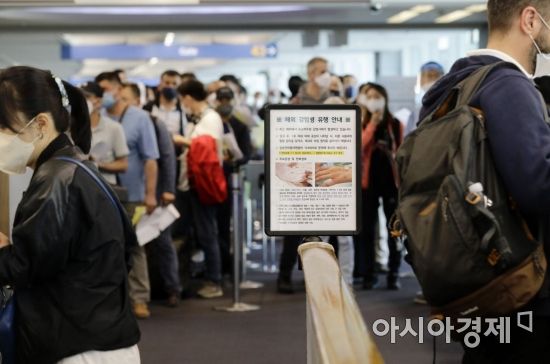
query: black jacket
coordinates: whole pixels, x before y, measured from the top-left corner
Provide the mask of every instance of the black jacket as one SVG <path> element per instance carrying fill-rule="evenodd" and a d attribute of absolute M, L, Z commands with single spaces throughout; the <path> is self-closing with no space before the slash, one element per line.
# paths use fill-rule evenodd
<path fill-rule="evenodd" d="M 79 149 L 71 144 L 67 136 L 62 134 L 48 146 L 39 158 L 35 172 L 16 212 L 11 246 L 0 250 L 0 285 L 15 285 L 17 362 L 24 364 L 39 363 L 43 364 L 54 363 L 64 358 L 92 350 L 106 351 L 130 347 L 140 340 L 140 332 L 130 306 L 127 278 L 129 255 L 135 246 L 135 237 L 126 217 L 121 218 L 119 213 L 104 193 L 86 172 L 72 163 L 56 160 L 58 156 L 72 157 L 81 161 L 87 159 Z"/>

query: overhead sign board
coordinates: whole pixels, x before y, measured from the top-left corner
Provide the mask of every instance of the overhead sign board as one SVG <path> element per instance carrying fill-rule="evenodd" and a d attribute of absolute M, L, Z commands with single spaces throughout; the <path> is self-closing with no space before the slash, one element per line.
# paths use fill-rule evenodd
<path fill-rule="evenodd" d="M 188 45 L 175 45 L 167 47 L 163 44 L 137 45 L 86 45 L 82 46 L 68 45 L 62 45 L 62 59 L 80 60 L 89 59 L 104 59 L 123 60 L 140 59 L 147 60 L 152 58 L 177 60 L 178 59 L 212 58 L 221 59 L 252 58 L 276 58 L 278 54 L 278 48 L 276 44 L 271 43 L 269 44 L 240 45 L 224 44 Z"/>

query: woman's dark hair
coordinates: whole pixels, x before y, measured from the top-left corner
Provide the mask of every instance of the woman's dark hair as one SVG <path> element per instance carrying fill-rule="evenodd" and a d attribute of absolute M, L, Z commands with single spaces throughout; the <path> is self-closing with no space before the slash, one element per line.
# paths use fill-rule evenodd
<path fill-rule="evenodd" d="M 192 79 L 196 80 L 197 78 L 195 74 L 191 72 L 185 72 L 180 75 L 181 79 L 184 80 Z"/>
<path fill-rule="evenodd" d="M 61 81 L 66 91 L 69 104 L 68 109 L 63 106 L 62 93 L 53 76 L 49 71 L 23 66 L 15 66 L 0 71 L 0 126 L 18 132 L 15 126 L 28 122 L 41 113 L 50 113 L 53 119 L 56 130 L 61 133 L 69 131 L 73 141 L 85 154 L 89 153 L 91 142 L 91 131 L 89 115 L 86 100 L 82 92 L 68 82 Z"/>
<path fill-rule="evenodd" d="M 289 78 L 288 85 L 289 89 L 291 92 L 291 96 L 292 98 L 296 97 L 299 92 L 300 89 L 305 82 L 300 76 L 292 76 Z"/>
<path fill-rule="evenodd" d="M 95 83 L 99 83 L 106 80 L 107 81 L 118 84 L 118 85 L 122 85 L 122 82 L 117 72 L 103 72 L 101 73 L 95 77 Z"/>
<path fill-rule="evenodd" d="M 208 96 L 207 92 L 204 86 L 200 81 L 196 80 L 188 80 L 180 85 L 178 88 L 178 93 L 182 96 L 190 95 L 194 100 L 199 101 L 205 101 Z"/>
<path fill-rule="evenodd" d="M 386 102 L 382 122 L 383 125 L 387 125 L 393 118 L 389 110 L 389 99 L 387 91 L 382 85 L 374 83 L 369 83 L 361 85 L 360 90 L 362 94 L 364 89 L 366 93 L 371 89 L 375 90 L 382 95 Z M 367 108 L 366 113 L 366 120 L 371 120 L 372 114 Z"/>
<path fill-rule="evenodd" d="M 219 80 L 222 81 L 226 82 L 230 82 L 236 85 L 240 86 L 240 82 L 236 76 L 231 74 L 224 74 L 226 75 L 222 75 Z"/>

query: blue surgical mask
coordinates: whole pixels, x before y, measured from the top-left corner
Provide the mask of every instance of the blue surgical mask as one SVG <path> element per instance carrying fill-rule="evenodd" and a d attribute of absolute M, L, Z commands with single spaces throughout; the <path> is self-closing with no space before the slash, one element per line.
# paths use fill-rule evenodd
<path fill-rule="evenodd" d="M 116 101 L 113 94 L 109 92 L 104 92 L 102 102 L 102 106 L 107 109 L 111 109 L 116 103 Z"/>
<path fill-rule="evenodd" d="M 345 97 L 348 99 L 353 99 L 355 96 L 355 88 L 352 86 L 348 86 L 345 90 Z"/>

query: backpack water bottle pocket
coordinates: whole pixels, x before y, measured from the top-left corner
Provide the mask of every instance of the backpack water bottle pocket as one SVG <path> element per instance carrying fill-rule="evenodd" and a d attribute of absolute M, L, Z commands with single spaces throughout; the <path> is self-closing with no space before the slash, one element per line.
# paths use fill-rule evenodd
<path fill-rule="evenodd" d="M 492 278 L 492 273 L 482 269 L 486 264 L 485 255 L 480 253 L 481 240 L 469 213 L 467 203 L 464 198 L 466 193 L 455 175 L 446 176 L 436 193 L 414 195 L 402 201 L 400 208 L 400 216 L 409 241 L 407 245 L 410 261 L 423 289 L 429 304 L 441 305 L 465 295 L 471 291 L 473 286 Z M 472 272 L 484 272 L 474 278 L 474 282 L 464 279 Z M 448 291 L 451 286 L 453 291 Z"/>

